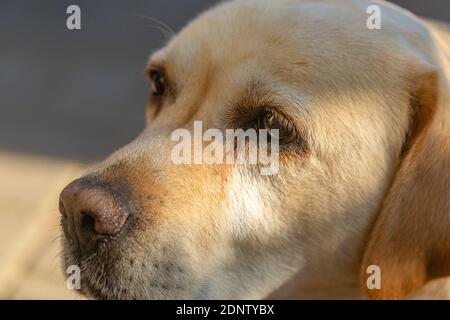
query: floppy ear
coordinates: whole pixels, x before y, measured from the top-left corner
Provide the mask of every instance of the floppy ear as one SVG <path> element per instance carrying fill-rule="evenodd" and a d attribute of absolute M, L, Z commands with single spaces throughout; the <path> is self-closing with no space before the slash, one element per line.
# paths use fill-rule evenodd
<path fill-rule="evenodd" d="M 403 148 L 398 170 L 373 227 L 363 259 L 361 271 L 361 285 L 371 299 L 400 299 L 424 285 L 429 280 L 450 275 L 450 97 L 449 78 L 444 75 L 445 67 L 440 71 L 425 71 L 415 78 L 410 100 L 411 110 L 411 127 Z M 371 275 L 366 269 L 371 265 L 379 266 L 381 283 L 379 289 L 368 289 L 367 282 Z"/>

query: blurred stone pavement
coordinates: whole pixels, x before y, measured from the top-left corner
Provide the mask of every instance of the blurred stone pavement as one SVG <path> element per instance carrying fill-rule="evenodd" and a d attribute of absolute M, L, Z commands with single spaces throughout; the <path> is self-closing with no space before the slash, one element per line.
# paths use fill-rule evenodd
<path fill-rule="evenodd" d="M 79 298 L 75 292 L 67 289 L 59 259 L 59 229 L 58 198 L 60 190 L 69 182 L 81 174 L 84 166 L 76 162 L 18 153 L 0 152 L 0 289 L 0 299 L 61 299 L 66 298 L 75 299 Z"/>

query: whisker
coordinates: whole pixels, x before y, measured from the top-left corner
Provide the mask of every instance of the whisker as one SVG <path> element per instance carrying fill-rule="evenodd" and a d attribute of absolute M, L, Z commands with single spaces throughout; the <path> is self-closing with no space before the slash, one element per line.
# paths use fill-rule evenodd
<path fill-rule="evenodd" d="M 142 15 L 138 14 L 135 14 L 135 16 L 148 20 L 149 20 L 157 24 L 158 25 L 153 25 L 149 27 L 156 29 L 162 33 L 166 40 L 170 39 L 171 37 L 175 35 L 175 32 L 170 26 L 156 18 L 149 16 Z"/>
<path fill-rule="evenodd" d="M 59 235 L 54 236 L 52 240 L 51 241 L 52 244 L 56 243 L 60 240 L 62 240 L 62 236 L 61 234 L 57 234 Z"/>

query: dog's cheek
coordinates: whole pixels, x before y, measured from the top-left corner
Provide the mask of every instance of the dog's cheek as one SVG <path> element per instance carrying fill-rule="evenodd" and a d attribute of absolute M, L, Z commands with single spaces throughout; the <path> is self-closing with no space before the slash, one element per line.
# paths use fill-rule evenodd
<path fill-rule="evenodd" d="M 152 276 L 152 285 L 160 284 L 159 291 L 168 295 L 183 296 L 189 291 L 195 291 L 195 284 L 200 282 L 203 275 L 208 273 L 222 263 L 228 254 L 231 232 L 225 209 L 227 184 L 229 179 L 230 166 L 222 165 L 174 165 L 170 168 L 165 168 L 165 176 L 157 181 L 150 179 L 139 179 L 133 182 L 133 192 L 140 195 L 135 198 L 135 206 L 140 208 L 135 223 L 130 230 L 129 241 L 135 243 L 135 248 L 141 248 L 140 252 L 136 252 L 133 256 L 140 256 L 139 263 L 146 264 L 146 272 Z"/>
<path fill-rule="evenodd" d="M 281 228 L 283 223 L 277 213 L 277 208 L 279 205 L 278 195 L 273 191 L 271 180 L 277 178 L 265 178 L 244 167 L 236 167 L 231 176 L 227 188 L 227 216 L 228 222 L 232 227 L 233 238 L 240 240 L 248 238 L 258 238 L 262 241 L 273 236 Z"/>

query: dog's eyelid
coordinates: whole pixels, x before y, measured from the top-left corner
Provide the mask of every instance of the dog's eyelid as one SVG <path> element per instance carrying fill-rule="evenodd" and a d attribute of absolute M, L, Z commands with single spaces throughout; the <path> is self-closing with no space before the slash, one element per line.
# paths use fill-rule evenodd
<path fill-rule="evenodd" d="M 145 67 L 144 72 L 145 74 L 149 74 L 150 72 L 154 70 L 155 71 L 164 72 L 166 69 L 166 65 L 165 60 L 163 57 L 155 56 L 151 56 Z"/>
<path fill-rule="evenodd" d="M 286 113 L 288 112 L 283 111 L 283 109 L 276 106 L 271 106 L 267 107 L 262 107 L 263 112 L 271 113 L 280 123 L 287 127 L 291 128 L 299 133 L 305 131 L 300 128 L 298 124 L 293 121 L 291 117 Z"/>
<path fill-rule="evenodd" d="M 157 72 L 165 76 L 166 76 L 165 68 L 161 65 L 157 65 L 151 64 L 147 66 L 144 71 L 144 76 L 145 74 L 146 78 L 151 80 L 152 74 L 155 74 L 153 73 Z"/>
<path fill-rule="evenodd" d="M 296 117 L 289 116 L 289 112 L 287 112 L 285 108 L 279 105 L 273 105 L 269 106 L 262 108 L 266 112 L 271 112 L 276 118 L 281 123 L 288 129 L 294 131 L 298 145 L 302 150 L 303 153 L 310 148 L 312 144 L 311 137 L 309 133 L 309 129 L 304 120 L 300 120 Z M 297 119 L 297 121 L 293 120 Z"/>

